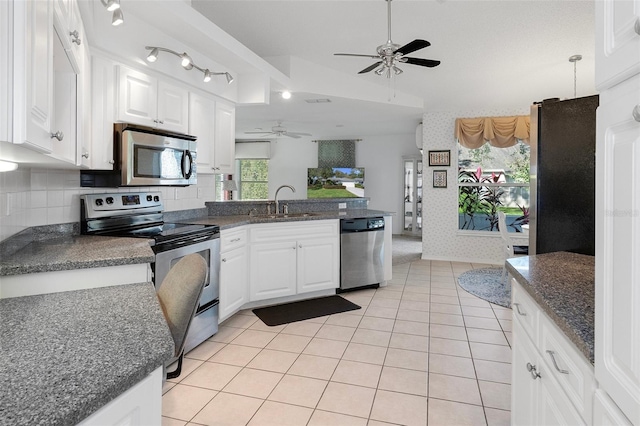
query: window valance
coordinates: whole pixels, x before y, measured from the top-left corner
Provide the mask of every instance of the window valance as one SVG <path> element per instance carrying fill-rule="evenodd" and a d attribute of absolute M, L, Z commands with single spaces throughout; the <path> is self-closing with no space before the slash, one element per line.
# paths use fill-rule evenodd
<path fill-rule="evenodd" d="M 469 149 L 476 149 L 481 147 L 486 142 L 495 147 L 504 148 L 515 145 L 520 140 L 529 145 L 530 131 L 530 116 L 508 116 L 506 117 L 489 117 L 467 118 L 457 118 L 455 122 L 455 138 L 461 145 Z"/>

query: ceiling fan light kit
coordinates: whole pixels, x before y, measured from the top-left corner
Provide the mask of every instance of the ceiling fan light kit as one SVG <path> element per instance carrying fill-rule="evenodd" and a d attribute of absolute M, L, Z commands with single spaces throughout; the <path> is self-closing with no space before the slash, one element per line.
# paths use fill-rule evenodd
<path fill-rule="evenodd" d="M 229 72 L 213 72 L 208 69 L 204 69 L 196 65 L 191 58 L 186 52 L 180 53 L 167 48 L 151 46 L 145 46 L 145 49 L 150 51 L 146 58 L 148 62 L 152 63 L 156 62 L 160 51 L 172 54 L 180 58 L 181 62 L 181 66 L 188 70 L 195 68 L 203 73 L 203 80 L 205 83 L 211 81 L 213 75 L 225 75 L 228 84 L 232 83 L 234 79 Z"/>
<path fill-rule="evenodd" d="M 402 46 L 394 43 L 391 38 L 391 0 L 384 0 L 387 2 L 388 18 L 388 39 L 386 43 L 381 45 L 376 48 L 377 55 L 356 54 L 342 53 L 335 53 L 336 56 L 344 56 L 367 57 L 379 61 L 360 71 L 359 74 L 363 74 L 372 71 L 377 75 L 384 75 L 388 78 L 400 74 L 404 71 L 396 65 L 402 63 L 427 67 L 434 67 L 439 65 L 440 61 L 436 60 L 417 58 L 405 57 L 405 55 L 430 46 L 428 41 L 420 39 L 416 39 Z"/>

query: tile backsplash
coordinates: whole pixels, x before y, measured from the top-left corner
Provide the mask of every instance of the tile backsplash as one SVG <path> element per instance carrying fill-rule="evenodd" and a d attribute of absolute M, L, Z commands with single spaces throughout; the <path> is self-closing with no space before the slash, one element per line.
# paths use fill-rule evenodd
<path fill-rule="evenodd" d="M 125 188 L 80 188 L 80 172 L 76 170 L 30 169 L 20 169 L 10 172 L 0 173 L 0 241 L 5 239 L 29 227 L 63 223 L 80 222 L 80 195 L 92 193 L 148 191 L 162 191 L 166 211 L 173 211 L 189 209 L 205 208 L 205 201 L 215 201 L 215 188 L 214 175 L 198 175 L 198 184 L 187 187 L 147 187 Z"/>

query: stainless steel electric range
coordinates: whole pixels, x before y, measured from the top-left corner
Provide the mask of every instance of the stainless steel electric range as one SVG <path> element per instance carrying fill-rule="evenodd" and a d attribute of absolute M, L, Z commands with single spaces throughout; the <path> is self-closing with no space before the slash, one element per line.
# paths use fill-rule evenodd
<path fill-rule="evenodd" d="M 118 193 L 90 194 L 81 196 L 81 234 L 92 235 L 148 238 L 155 254 L 155 262 L 151 265 L 153 273 L 153 281 L 157 290 L 172 267 L 183 257 L 192 253 L 199 253 L 208 263 L 208 277 L 185 343 L 185 353 L 216 333 L 218 328 L 219 278 L 220 252 L 219 226 L 182 223 L 165 223 L 162 196 L 160 192 Z"/>

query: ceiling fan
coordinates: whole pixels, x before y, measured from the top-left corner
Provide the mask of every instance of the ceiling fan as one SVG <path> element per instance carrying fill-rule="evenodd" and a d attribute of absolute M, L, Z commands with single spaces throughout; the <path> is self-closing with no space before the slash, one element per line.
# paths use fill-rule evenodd
<path fill-rule="evenodd" d="M 292 132 L 288 132 L 286 128 L 282 126 L 282 121 L 278 121 L 276 126 L 272 127 L 270 132 L 266 131 L 253 131 L 243 132 L 246 134 L 261 134 L 263 138 L 270 135 L 274 135 L 278 137 L 285 136 L 298 139 L 302 136 L 312 136 L 311 134 L 307 133 Z"/>
<path fill-rule="evenodd" d="M 420 39 L 416 39 L 408 43 L 403 46 L 393 43 L 391 39 L 391 0 L 384 0 L 387 2 L 388 16 L 388 39 L 386 43 L 376 47 L 377 55 L 339 53 L 335 53 L 336 56 L 345 56 L 366 57 L 379 60 L 379 61 L 360 71 L 359 75 L 375 70 L 375 74 L 380 75 L 385 74 L 388 79 L 392 76 L 392 72 L 397 75 L 403 72 L 397 65 L 400 63 L 404 63 L 426 67 L 434 67 L 439 65 L 441 61 L 435 60 L 409 57 L 405 57 L 405 55 L 430 46 L 430 42 Z"/>

